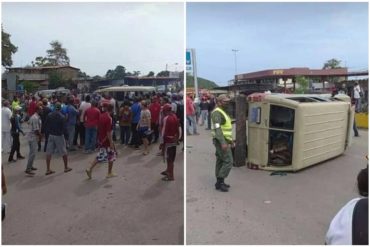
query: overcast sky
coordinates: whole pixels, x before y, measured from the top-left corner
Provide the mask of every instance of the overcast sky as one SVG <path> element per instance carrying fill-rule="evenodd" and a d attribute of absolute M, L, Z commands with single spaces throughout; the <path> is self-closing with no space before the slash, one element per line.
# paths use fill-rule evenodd
<path fill-rule="evenodd" d="M 37 56 L 46 56 L 46 50 L 50 48 L 49 43 L 54 40 L 59 40 L 67 51 L 70 61 L 70 65 L 79 68 L 91 76 L 97 75 L 104 76 L 108 69 L 113 69 L 118 65 L 125 66 L 128 71 L 138 70 L 144 75 L 151 71 L 158 72 L 166 69 L 166 63 L 169 70 L 182 70 L 184 57 L 184 3 L 178 3 L 11 3 L 2 3 L 2 23 L 5 31 L 11 35 L 11 42 L 18 47 L 18 51 L 13 57 L 13 67 L 24 66 L 31 63 Z"/>
<path fill-rule="evenodd" d="M 233 79 L 235 68 L 233 49 L 237 49 L 237 72 L 240 73 L 271 69 L 298 67 L 308 67 L 314 69 L 321 69 L 325 61 L 335 57 L 342 61 L 342 66 L 347 66 L 351 70 L 368 69 L 368 3 L 362 3 L 187 3 L 187 47 L 196 49 L 198 68 L 198 76 L 212 80 L 221 85 L 226 85 L 228 80 Z"/>

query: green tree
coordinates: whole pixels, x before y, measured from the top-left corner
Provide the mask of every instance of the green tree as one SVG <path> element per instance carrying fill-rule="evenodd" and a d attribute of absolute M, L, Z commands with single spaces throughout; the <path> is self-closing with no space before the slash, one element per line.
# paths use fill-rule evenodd
<path fill-rule="evenodd" d="M 49 63 L 55 66 L 67 66 L 70 64 L 70 60 L 68 56 L 67 55 L 67 50 L 61 46 L 63 45 L 58 41 L 53 41 L 49 44 L 51 45 L 51 49 L 47 50 L 47 59 Z"/>
<path fill-rule="evenodd" d="M 147 77 L 151 77 L 155 76 L 155 73 L 152 71 L 150 71 L 147 76 Z"/>
<path fill-rule="evenodd" d="M 34 59 L 36 60 L 31 62 L 33 67 L 54 66 L 67 66 L 70 64 L 70 60 L 68 56 L 67 55 L 67 50 L 61 46 L 63 45 L 58 41 L 53 41 L 50 43 L 51 47 L 52 48 L 46 51 L 47 55 L 46 57 L 39 56 Z"/>
<path fill-rule="evenodd" d="M 12 55 L 17 52 L 18 48 L 19 47 L 14 46 L 10 40 L 10 37 L 11 35 L 5 32 L 2 26 L 2 66 L 7 67 L 9 67 L 13 65 Z"/>
<path fill-rule="evenodd" d="M 66 87 L 66 83 L 63 79 L 62 75 L 59 73 L 55 71 L 49 73 L 49 89 L 54 89 L 60 87 Z"/>
<path fill-rule="evenodd" d="M 299 94 L 303 94 L 307 92 L 309 88 L 309 83 L 308 79 L 303 76 L 298 76 L 295 78 L 296 84 L 297 85 L 299 86 L 295 89 L 294 93 Z"/>
<path fill-rule="evenodd" d="M 200 77 L 197 77 L 198 81 L 198 87 L 204 89 L 212 89 L 219 86 L 214 82 Z M 187 74 L 186 77 L 186 87 L 194 87 L 194 77 L 189 74 Z"/>
<path fill-rule="evenodd" d="M 142 73 L 140 71 L 133 71 L 133 76 L 138 76 Z"/>
<path fill-rule="evenodd" d="M 162 71 L 157 74 L 157 77 L 169 77 L 169 71 L 165 70 L 167 71 Z"/>
<path fill-rule="evenodd" d="M 334 59 L 331 59 L 324 63 L 323 68 L 324 69 L 328 69 L 343 68 L 340 66 L 341 62 L 341 61 L 337 59 L 333 58 Z"/>
<path fill-rule="evenodd" d="M 79 71 L 78 73 L 78 77 L 81 78 L 89 78 L 89 77 L 85 72 Z"/>
<path fill-rule="evenodd" d="M 37 67 L 50 66 L 53 64 L 49 63 L 48 59 L 45 57 L 44 57 L 39 56 L 34 59 L 36 60 L 31 62 L 33 67 Z"/>
<path fill-rule="evenodd" d="M 24 83 L 23 81 L 24 89 L 24 90 L 28 92 L 28 93 L 32 93 L 36 91 L 39 87 L 39 85 L 35 82 L 29 81 L 25 81 Z"/>
<path fill-rule="evenodd" d="M 125 79 L 123 78 L 127 75 L 126 71 L 126 68 L 123 66 L 119 65 L 113 70 L 108 70 L 106 73 L 105 77 L 108 79 Z"/>
<path fill-rule="evenodd" d="M 96 76 L 92 77 L 93 81 L 98 81 L 102 79 L 102 77 L 98 75 L 94 75 Z"/>

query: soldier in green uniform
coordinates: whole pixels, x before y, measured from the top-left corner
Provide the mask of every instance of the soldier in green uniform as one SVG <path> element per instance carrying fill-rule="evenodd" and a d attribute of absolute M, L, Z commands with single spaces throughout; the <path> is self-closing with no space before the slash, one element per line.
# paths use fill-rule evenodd
<path fill-rule="evenodd" d="M 226 94 L 222 94 L 217 97 L 217 106 L 211 114 L 211 127 L 212 129 L 213 143 L 216 149 L 216 165 L 215 174 L 217 179 L 217 183 L 215 185 L 216 189 L 223 192 L 227 192 L 230 186 L 224 182 L 225 179 L 228 175 L 232 167 L 233 162 L 233 158 L 231 149 L 232 139 L 232 126 L 231 119 L 225 111 L 230 99 Z"/>

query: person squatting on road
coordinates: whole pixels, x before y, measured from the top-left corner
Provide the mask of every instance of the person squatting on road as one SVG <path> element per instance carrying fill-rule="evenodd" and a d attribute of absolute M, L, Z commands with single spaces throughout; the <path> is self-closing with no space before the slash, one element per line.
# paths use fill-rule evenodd
<path fill-rule="evenodd" d="M 102 106 L 102 112 L 100 115 L 98 125 L 98 143 L 99 149 L 98 153 L 96 157 L 92 163 L 89 169 L 86 169 L 86 173 L 89 179 L 93 178 L 92 177 L 92 171 L 95 166 L 100 162 L 108 162 L 108 173 L 106 177 L 109 178 L 116 176 L 116 175 L 112 173 L 113 163 L 116 159 L 116 155 L 117 155 L 115 147 L 113 142 L 112 135 L 112 119 L 110 115 L 113 109 L 112 105 L 105 103 Z"/>
<path fill-rule="evenodd" d="M 29 175 L 33 175 L 35 174 L 33 171 L 38 169 L 32 166 L 35 158 L 38 147 L 38 141 L 40 141 L 42 137 L 41 130 L 42 123 L 40 115 L 43 111 L 43 109 L 40 105 L 33 114 L 29 120 L 28 124 L 30 125 L 30 131 L 27 136 L 28 140 L 29 148 L 29 155 L 27 165 L 25 172 L 25 173 Z"/>
<path fill-rule="evenodd" d="M 46 161 L 47 169 L 45 175 L 50 175 L 56 172 L 50 169 L 50 165 L 52 154 L 57 153 L 62 155 L 64 164 L 64 172 L 68 172 L 72 170 L 72 169 L 68 167 L 68 157 L 66 147 L 66 142 L 64 136 L 66 121 L 65 117 L 61 114 L 61 105 L 58 101 L 55 105 L 55 111 L 51 113 L 47 116 L 46 123 L 46 128 L 49 135 L 48 137 L 48 141 L 46 153 Z"/>
<path fill-rule="evenodd" d="M 14 113 L 11 118 L 11 135 L 13 139 L 13 141 L 10 153 L 8 160 L 8 162 L 13 162 L 17 161 L 12 158 L 14 158 L 14 154 L 16 151 L 17 155 L 17 159 L 24 159 L 25 157 L 21 155 L 20 150 L 20 144 L 19 133 L 22 133 L 23 137 L 25 135 L 22 129 L 21 128 L 20 119 L 21 121 L 20 110 L 23 109 L 19 106 L 15 106 L 14 111 Z"/>
<path fill-rule="evenodd" d="M 172 110 L 171 104 L 164 105 L 162 110 L 164 115 L 163 124 L 161 135 L 162 135 L 163 143 L 162 147 L 164 150 L 164 158 L 167 162 L 167 169 L 160 174 L 166 176 L 161 180 L 168 181 L 174 181 L 174 172 L 173 174 L 174 167 L 174 163 L 176 156 L 176 147 L 182 134 L 180 125 L 179 120 L 176 115 Z"/>
<path fill-rule="evenodd" d="M 213 143 L 216 149 L 216 168 L 215 173 L 217 180 L 215 185 L 216 189 L 223 192 L 227 192 L 230 186 L 224 182 L 225 178 L 228 176 L 233 164 L 233 158 L 231 149 L 232 139 L 232 125 L 231 120 L 227 113 L 224 110 L 229 103 L 230 99 L 226 94 L 220 94 L 217 99 L 217 106 L 214 110 L 211 115 Z"/>
<path fill-rule="evenodd" d="M 326 244 L 331 245 L 368 245 L 368 213 L 369 209 L 368 204 L 368 167 L 361 170 L 357 177 L 357 183 L 358 191 L 361 197 L 353 199 L 340 209 L 331 222 L 328 231 L 326 235 Z"/>

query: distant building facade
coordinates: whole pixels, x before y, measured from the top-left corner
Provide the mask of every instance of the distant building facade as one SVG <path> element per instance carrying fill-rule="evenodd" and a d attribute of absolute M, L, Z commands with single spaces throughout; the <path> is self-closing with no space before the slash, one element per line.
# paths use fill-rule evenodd
<path fill-rule="evenodd" d="M 16 90 L 17 85 L 21 84 L 25 82 L 34 82 L 38 84 L 40 89 L 48 89 L 49 83 L 49 78 L 52 73 L 56 73 L 64 80 L 68 80 L 72 81 L 78 78 L 78 76 L 80 69 L 70 66 L 46 66 L 44 67 L 19 67 L 7 68 L 5 73 L 3 74 L 2 83 L 2 88 L 11 92 Z"/>

